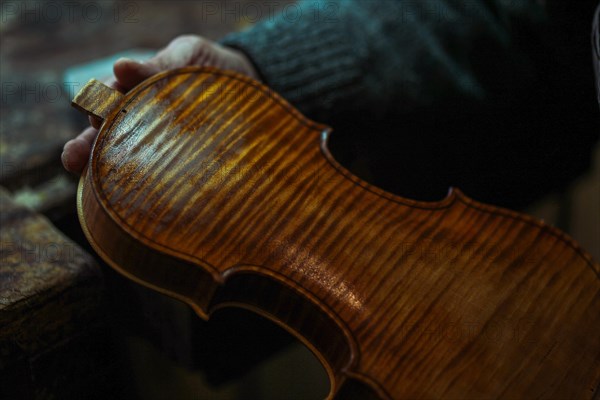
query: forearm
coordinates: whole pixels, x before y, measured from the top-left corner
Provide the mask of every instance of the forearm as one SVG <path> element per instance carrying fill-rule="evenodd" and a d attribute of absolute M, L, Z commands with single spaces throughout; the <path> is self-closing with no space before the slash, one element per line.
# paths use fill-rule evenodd
<path fill-rule="evenodd" d="M 365 1 L 357 0 L 319 1 L 309 0 L 297 4 L 302 16 L 292 19 L 283 15 L 254 27 L 248 31 L 234 34 L 224 38 L 223 43 L 243 50 L 252 60 L 268 85 L 281 94 L 307 115 L 326 122 L 333 113 L 364 112 L 381 114 L 410 112 L 415 108 L 458 99 L 482 99 L 496 96 L 502 90 L 511 90 L 510 85 L 518 86 L 530 70 L 526 56 L 513 47 L 512 23 L 531 24 L 544 17 L 537 1 L 510 2 L 510 6 L 494 6 L 495 2 L 442 0 L 434 1 Z"/>

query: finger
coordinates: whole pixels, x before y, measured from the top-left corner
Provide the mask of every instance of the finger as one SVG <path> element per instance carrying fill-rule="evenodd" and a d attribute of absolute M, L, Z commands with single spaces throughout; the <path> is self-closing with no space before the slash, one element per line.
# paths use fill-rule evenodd
<path fill-rule="evenodd" d="M 163 69 L 169 69 L 178 68 L 190 65 L 193 56 L 196 51 L 196 49 L 198 38 L 190 36 L 181 36 L 171 41 L 168 46 L 157 54 L 153 61 L 159 65 Z"/>
<path fill-rule="evenodd" d="M 78 136 L 76 138 L 69 141 L 65 144 L 61 157 L 62 162 L 65 169 L 70 172 L 77 173 L 81 173 L 87 162 L 90 154 L 93 143 L 98 132 L 94 127 L 88 127 Z"/>
<path fill-rule="evenodd" d="M 215 43 L 205 38 L 193 35 L 184 35 L 176 38 L 169 43 L 167 47 L 162 50 L 154 57 L 150 61 L 161 68 L 161 70 L 173 69 L 193 65 L 200 65 L 211 64 L 215 62 Z"/>
<path fill-rule="evenodd" d="M 116 77 L 113 76 L 105 81 L 104 84 L 109 87 L 119 91 L 120 92 L 124 94 L 131 88 L 127 88 L 122 85 L 117 81 Z"/>
<path fill-rule="evenodd" d="M 193 64 L 202 65 L 210 58 L 211 50 L 210 52 L 211 42 L 206 39 L 190 35 L 181 36 L 171 41 L 168 46 L 157 53 L 154 57 L 142 62 L 126 58 L 121 58 L 115 62 L 113 70 L 118 84 L 125 90 L 129 90 L 148 78 L 162 71 L 188 66 Z"/>
<path fill-rule="evenodd" d="M 125 58 L 121 58 L 115 62 L 113 69 L 116 78 L 116 82 L 120 87 L 126 91 L 131 89 L 149 77 L 161 71 L 161 70 L 158 66 L 151 62 L 141 62 Z"/>

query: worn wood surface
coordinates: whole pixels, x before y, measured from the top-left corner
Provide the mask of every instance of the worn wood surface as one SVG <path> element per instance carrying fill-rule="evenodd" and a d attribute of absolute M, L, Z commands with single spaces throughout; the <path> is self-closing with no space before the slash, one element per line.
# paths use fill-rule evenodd
<path fill-rule="evenodd" d="M 0 187 L 0 398 L 12 399 L 76 398 L 89 395 L 89 389 L 94 386 L 96 393 L 91 397 L 105 396 L 115 388 L 115 353 L 105 315 L 102 280 L 98 266 L 88 254 L 61 233 L 44 217 L 16 204 L 5 189 Z"/>
<path fill-rule="evenodd" d="M 66 320 L 72 319 L 74 315 L 85 316 L 87 308 L 92 309 L 98 305 L 100 297 L 101 279 L 100 271 L 91 256 L 53 227 L 47 219 L 15 203 L 5 189 L 0 189 L 0 235 L 2 245 L 0 275 L 0 323 L 2 327 L 0 339 L 5 340 L 18 334 L 20 344 L 28 348 L 30 342 L 32 346 L 44 346 L 37 339 L 42 331 L 24 325 L 31 323 L 48 330 L 44 335 L 47 340 L 53 340 L 51 333 Z M 59 305 L 49 299 L 59 296 L 72 289 L 77 290 L 80 297 Z M 34 316 L 29 312 L 41 307 L 55 307 L 54 312 L 40 313 L 38 317 L 45 318 L 46 322 L 40 320 L 30 321 Z"/>
<path fill-rule="evenodd" d="M 442 202 L 418 202 L 388 194 L 352 176 L 330 156 L 327 148 L 328 128 L 307 120 L 277 95 L 245 77 L 209 69 L 190 68 L 158 75 L 130 92 L 108 117 L 98 139 L 79 191 L 80 218 L 91 244 L 113 267 L 136 281 L 189 303 L 204 319 L 220 307 L 235 306 L 251 309 L 289 329 L 308 345 L 324 363 L 333 384 L 330 395 L 354 392 L 386 398 L 539 398 L 593 398 L 600 379 L 600 278 L 600 266 L 568 236 L 530 217 L 473 201 L 455 189 Z"/>

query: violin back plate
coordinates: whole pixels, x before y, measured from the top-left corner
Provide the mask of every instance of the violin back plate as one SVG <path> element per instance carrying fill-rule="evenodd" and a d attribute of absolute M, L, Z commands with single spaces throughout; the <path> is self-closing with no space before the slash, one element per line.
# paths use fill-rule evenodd
<path fill-rule="evenodd" d="M 376 398 L 593 398 L 600 382 L 600 267 L 568 236 L 528 216 L 473 201 L 454 189 L 442 202 L 419 202 L 391 195 L 351 175 L 333 159 L 326 146 L 330 128 L 310 121 L 267 87 L 237 74 L 209 68 L 185 68 L 156 75 L 122 97 L 106 116 L 79 187 L 78 205 L 82 227 L 97 252 L 114 268 L 140 283 L 187 302 L 205 319 L 218 307 L 234 306 L 249 308 L 284 326 L 317 354 L 328 372 L 332 383 L 330 397 L 347 395 L 349 388 Z"/>

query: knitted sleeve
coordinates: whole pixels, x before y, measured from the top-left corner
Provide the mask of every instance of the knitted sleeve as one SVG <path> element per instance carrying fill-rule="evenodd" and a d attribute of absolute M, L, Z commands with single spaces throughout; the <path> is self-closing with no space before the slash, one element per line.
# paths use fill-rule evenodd
<path fill-rule="evenodd" d="M 512 46 L 517 26 L 531 24 L 544 19 L 543 8 L 534 0 L 307 0 L 247 30 L 227 35 L 220 43 L 242 50 L 248 55 L 267 84 L 310 117 L 328 123 L 333 114 L 366 113 L 370 116 L 382 116 L 388 113 L 408 113 L 418 107 L 447 103 L 453 99 L 482 99 L 510 89 L 520 84 L 514 77 L 525 80 L 529 69 L 527 57 Z"/>

